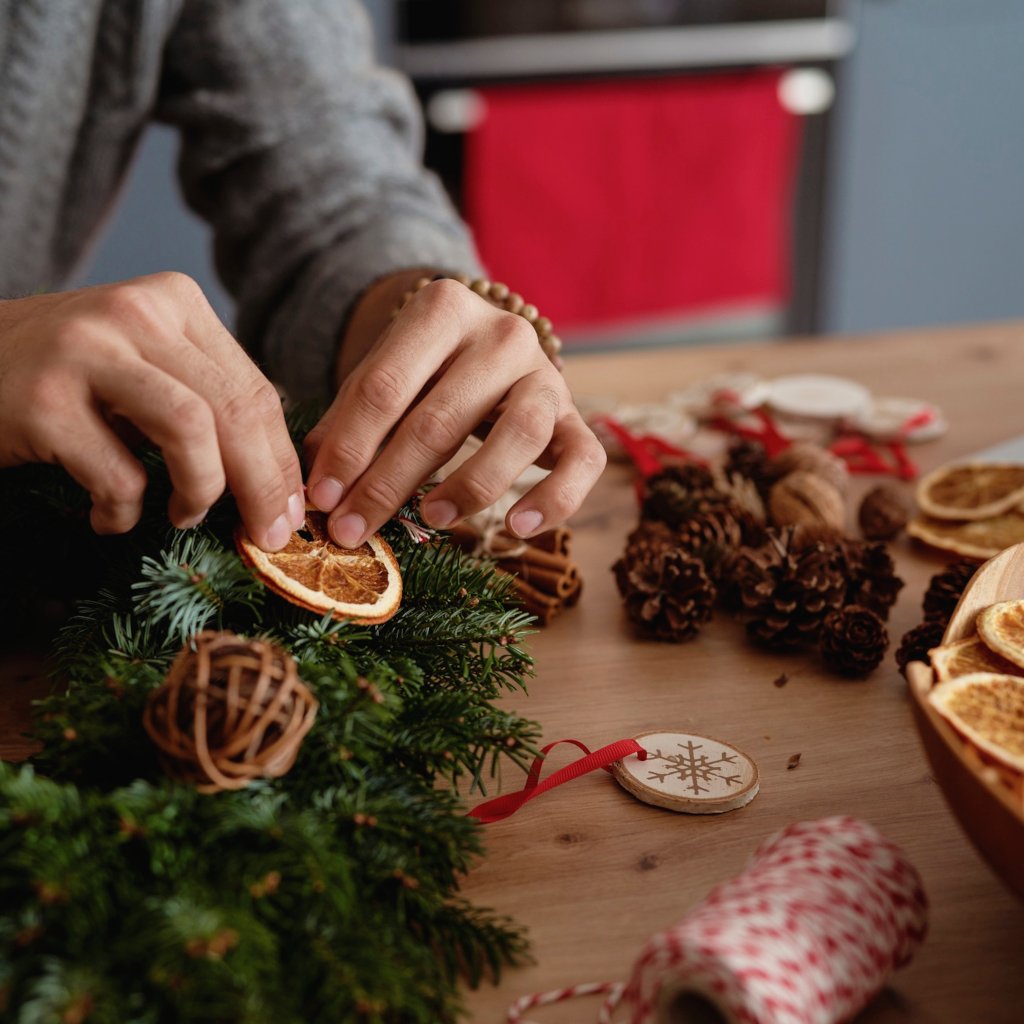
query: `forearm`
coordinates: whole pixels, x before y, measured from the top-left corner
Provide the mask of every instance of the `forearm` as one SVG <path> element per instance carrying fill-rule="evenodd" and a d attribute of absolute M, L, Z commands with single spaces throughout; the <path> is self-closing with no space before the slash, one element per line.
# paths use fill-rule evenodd
<path fill-rule="evenodd" d="M 393 315 L 407 293 L 424 277 L 432 277 L 437 271 L 433 268 L 422 267 L 397 272 L 376 281 L 361 295 L 354 306 L 343 331 L 335 364 L 335 387 L 339 386 L 362 360 L 392 320 Z"/>

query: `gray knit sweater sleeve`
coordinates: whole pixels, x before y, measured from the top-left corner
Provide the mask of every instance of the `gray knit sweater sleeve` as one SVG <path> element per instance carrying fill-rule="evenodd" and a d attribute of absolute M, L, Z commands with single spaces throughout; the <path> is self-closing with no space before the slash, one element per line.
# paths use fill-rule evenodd
<path fill-rule="evenodd" d="M 324 396 L 329 389 L 334 357 L 346 315 L 358 295 L 375 280 L 397 270 L 422 266 L 477 272 L 478 266 L 471 242 L 437 180 L 420 166 L 421 128 L 412 91 L 400 76 L 374 65 L 368 19 L 356 0 L 187 0 L 167 44 L 156 116 L 182 129 L 181 178 L 188 203 L 214 227 L 217 269 L 238 303 L 238 336 L 293 397 Z"/>

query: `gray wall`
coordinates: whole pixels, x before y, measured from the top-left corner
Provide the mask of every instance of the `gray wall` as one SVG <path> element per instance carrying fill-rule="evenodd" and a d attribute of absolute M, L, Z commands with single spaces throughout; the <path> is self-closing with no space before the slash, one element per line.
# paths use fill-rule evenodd
<path fill-rule="evenodd" d="M 83 270 L 80 282 L 90 284 L 120 280 L 162 270 L 181 270 L 199 281 L 215 309 L 225 321 L 230 322 L 233 306 L 218 282 L 213 267 L 209 232 L 204 223 L 188 211 L 180 197 L 175 176 L 178 143 L 176 132 L 163 126 L 154 126 L 146 134 L 135 163 L 132 176 L 107 231 L 101 239 L 92 259 Z"/>
<path fill-rule="evenodd" d="M 1024 315 L 1024 59 L 1024 0 L 862 0 L 857 6 L 859 46 L 842 71 L 832 158 L 833 187 L 824 275 L 823 326 L 827 331 L 854 331 Z M 174 179 L 177 140 L 169 130 L 156 128 L 148 132 L 123 203 L 82 280 L 89 282 L 115 280 L 165 268 L 181 269 L 200 280 L 221 316 L 230 321 L 230 304 L 213 275 L 206 228 L 183 209 Z M 379 0 L 371 6 L 386 32 L 389 6 Z"/>
<path fill-rule="evenodd" d="M 841 77 L 833 155 L 833 201 L 824 301 L 824 327 L 833 332 L 1024 316 L 1024 2 L 1020 0 L 863 0 L 859 7 L 859 42 Z"/>

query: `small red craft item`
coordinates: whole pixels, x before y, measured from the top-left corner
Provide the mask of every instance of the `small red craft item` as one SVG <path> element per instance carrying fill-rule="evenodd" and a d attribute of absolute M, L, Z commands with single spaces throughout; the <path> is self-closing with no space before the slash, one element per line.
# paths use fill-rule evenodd
<path fill-rule="evenodd" d="M 688 1019 L 678 1015 L 682 999 L 711 1012 L 733 1024 L 831 1024 L 851 1020 L 877 995 L 895 970 L 909 963 L 927 931 L 927 901 L 919 875 L 900 850 L 868 824 L 850 817 L 834 817 L 790 825 L 761 844 L 743 873 L 718 885 L 677 923 L 652 937 L 643 948 L 625 986 L 606 983 L 585 987 L 606 997 L 597 1015 L 598 1023 L 660 1024 Z M 523 998 L 508 1011 L 509 1022 L 520 1021 L 525 1008 L 585 993 L 570 989 Z"/>

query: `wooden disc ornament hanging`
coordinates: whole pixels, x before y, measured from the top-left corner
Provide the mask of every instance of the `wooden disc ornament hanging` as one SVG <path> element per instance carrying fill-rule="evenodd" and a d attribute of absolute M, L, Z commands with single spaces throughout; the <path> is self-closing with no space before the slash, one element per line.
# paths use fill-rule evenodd
<path fill-rule="evenodd" d="M 747 755 L 731 745 L 712 738 L 684 733 L 652 732 L 634 737 L 647 753 L 645 761 L 634 757 L 623 758 L 612 765 L 612 774 L 622 787 L 641 801 L 676 812 L 703 814 L 724 813 L 744 806 L 753 800 L 759 790 L 759 775 L 756 763 Z"/>
<path fill-rule="evenodd" d="M 265 552 L 254 543 L 240 525 L 235 535 L 236 545 L 242 557 L 268 588 L 290 602 L 311 611 L 362 624 L 379 624 L 394 615 L 400 605 L 402 594 L 402 579 L 396 559 L 387 542 L 377 533 L 356 549 L 348 549 L 337 546 L 329 537 L 326 514 L 308 506 L 304 525 L 293 534 L 284 548 L 276 552 Z"/>

